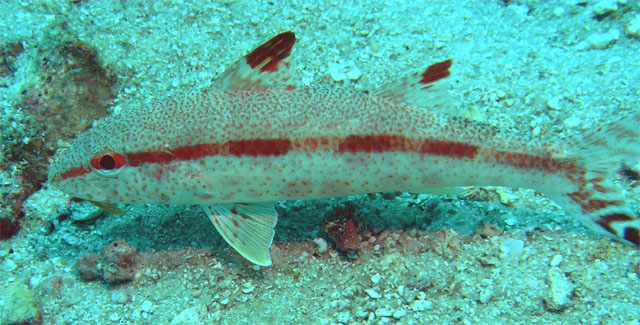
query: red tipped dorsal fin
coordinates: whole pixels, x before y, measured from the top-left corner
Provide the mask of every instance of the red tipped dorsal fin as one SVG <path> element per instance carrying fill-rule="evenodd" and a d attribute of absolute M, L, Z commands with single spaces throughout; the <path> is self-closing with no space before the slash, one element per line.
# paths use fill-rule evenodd
<path fill-rule="evenodd" d="M 232 66 L 226 70 L 224 74 L 214 82 L 214 86 L 218 89 L 227 91 L 242 90 L 260 90 L 271 87 L 290 89 L 296 88 L 290 83 L 289 64 L 290 64 L 288 59 L 295 41 L 295 33 L 288 31 L 277 35 L 265 43 L 246 55 Z"/>
<path fill-rule="evenodd" d="M 450 97 L 447 91 L 447 85 L 446 80 L 450 73 L 449 69 L 453 61 L 449 59 L 444 61 L 433 64 L 422 71 L 414 73 L 389 84 L 383 86 L 374 91 L 373 95 L 392 100 L 406 102 L 421 107 L 432 110 L 436 110 L 447 111 L 451 105 Z"/>

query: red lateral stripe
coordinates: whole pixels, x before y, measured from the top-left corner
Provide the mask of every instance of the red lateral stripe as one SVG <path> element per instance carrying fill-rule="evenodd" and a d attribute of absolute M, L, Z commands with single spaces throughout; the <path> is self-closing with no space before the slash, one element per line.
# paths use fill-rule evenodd
<path fill-rule="evenodd" d="M 60 174 L 56 177 L 52 179 L 52 181 L 56 181 L 63 180 L 80 176 L 88 173 L 91 172 L 91 169 L 80 167 L 75 167 L 77 168 L 72 168 Z"/>
<path fill-rule="evenodd" d="M 487 162 L 530 170 L 539 170 L 550 173 L 565 171 L 574 167 L 570 161 L 552 159 L 548 157 L 517 153 L 511 153 L 489 149 L 483 149 L 479 146 L 460 142 L 431 139 L 419 139 L 406 137 L 399 135 L 350 135 L 343 138 L 320 137 L 316 138 L 288 139 L 261 139 L 229 141 L 225 143 L 200 144 L 179 147 L 174 149 L 170 149 L 131 153 L 126 154 L 127 165 L 135 167 L 145 163 L 166 164 L 176 161 L 190 161 L 212 156 L 259 157 L 280 156 L 285 155 L 291 151 L 331 151 L 340 154 L 399 152 L 409 152 L 460 159 L 475 159 L 482 151 L 482 159 Z M 73 168 L 59 176 L 63 179 L 79 176 L 88 173 L 91 169 Z"/>
<path fill-rule="evenodd" d="M 381 152 L 398 151 L 412 151 L 411 144 L 414 140 L 402 136 L 394 135 L 350 135 L 343 139 L 338 146 L 337 151 L 339 153 L 351 153 L 366 152 L 370 153 L 373 152 L 377 153 Z"/>
<path fill-rule="evenodd" d="M 292 147 L 291 139 L 256 139 L 254 140 L 242 140 L 229 142 L 229 154 L 235 156 L 249 156 L 253 157 L 264 156 L 278 156 L 287 154 Z"/>
<path fill-rule="evenodd" d="M 551 157 L 538 156 L 524 153 L 510 152 L 495 150 L 492 155 L 498 163 L 524 169 L 533 169 L 547 171 L 556 171 L 559 169 L 572 169 L 575 167 L 572 161 L 566 161 L 562 162 Z"/>
<path fill-rule="evenodd" d="M 474 145 L 471 145 L 463 143 L 446 141 L 434 140 L 429 139 L 422 142 L 419 153 L 434 155 L 450 157 L 455 158 L 467 158 L 471 159 L 475 158 L 476 154 L 478 153 L 479 147 Z"/>

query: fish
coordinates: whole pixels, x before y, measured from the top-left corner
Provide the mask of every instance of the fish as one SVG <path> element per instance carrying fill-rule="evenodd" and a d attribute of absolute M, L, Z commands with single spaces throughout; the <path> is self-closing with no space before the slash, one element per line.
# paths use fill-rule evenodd
<path fill-rule="evenodd" d="M 105 118 L 76 138 L 70 146 L 57 154 L 48 174 L 49 184 L 73 196 L 111 208 L 120 203 L 186 204 L 199 205 L 226 242 L 248 261 L 263 266 L 271 265 L 270 251 L 277 221 L 274 202 L 284 200 L 317 199 L 387 191 L 428 192 L 435 189 L 474 186 L 501 186 L 534 189 L 546 195 L 592 230 L 640 247 L 640 221 L 613 180 L 620 162 L 634 163 L 640 155 L 640 113 L 632 113 L 616 121 L 593 128 L 579 136 L 561 141 L 542 141 L 448 113 L 453 105 L 447 83 L 453 60 L 446 59 L 371 91 L 365 91 L 328 86 L 299 87 L 290 75 L 290 55 L 296 39 L 294 32 L 288 31 L 277 35 L 244 56 L 213 81 L 212 86 L 201 92 L 188 91 L 176 96 L 160 96 L 147 106 L 126 108 Z"/>

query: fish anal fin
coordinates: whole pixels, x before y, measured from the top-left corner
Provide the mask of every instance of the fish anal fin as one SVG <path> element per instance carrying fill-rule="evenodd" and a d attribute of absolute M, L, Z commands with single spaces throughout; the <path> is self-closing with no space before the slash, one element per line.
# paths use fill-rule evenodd
<path fill-rule="evenodd" d="M 452 64 L 452 60 L 448 59 L 431 65 L 425 69 L 407 76 L 396 81 L 383 86 L 374 91 L 372 94 L 378 97 L 407 103 L 431 110 L 451 113 L 452 104 L 448 90 L 447 77 L 451 76 L 449 70 Z"/>
<path fill-rule="evenodd" d="M 269 202 L 262 202 L 260 203 L 238 203 L 220 204 L 202 205 L 203 209 L 215 227 L 228 244 L 234 248 L 238 253 L 253 263 L 263 266 L 271 266 L 270 249 L 275 232 L 274 228 L 277 222 L 277 214 L 273 207 L 273 203 Z"/>
<path fill-rule="evenodd" d="M 217 90 L 230 91 L 253 90 L 263 90 L 270 87 L 274 87 L 289 90 L 295 89 L 295 85 L 290 84 L 289 60 L 289 56 L 295 42 L 295 33 L 288 31 L 277 35 L 245 56 L 230 67 L 214 82 L 214 86 Z"/>

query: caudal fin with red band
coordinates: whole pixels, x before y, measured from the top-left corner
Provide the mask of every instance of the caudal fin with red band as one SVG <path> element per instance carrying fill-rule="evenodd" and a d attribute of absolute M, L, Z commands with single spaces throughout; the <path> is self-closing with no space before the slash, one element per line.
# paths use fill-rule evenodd
<path fill-rule="evenodd" d="M 625 242 L 640 246 L 640 220 L 630 207 L 623 194 L 622 189 L 613 182 L 614 174 L 623 162 L 633 164 L 640 156 L 640 114 L 634 114 L 618 121 L 606 125 L 589 132 L 581 139 L 576 139 L 572 146 L 577 148 L 576 153 L 579 157 L 579 165 L 584 166 L 571 175 L 571 182 L 574 186 L 571 190 L 563 192 L 547 193 L 550 197 L 564 208 L 569 214 L 577 216 L 586 226 L 600 233 L 614 237 Z"/>

